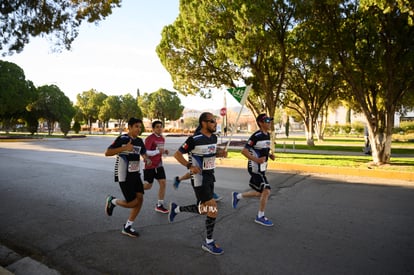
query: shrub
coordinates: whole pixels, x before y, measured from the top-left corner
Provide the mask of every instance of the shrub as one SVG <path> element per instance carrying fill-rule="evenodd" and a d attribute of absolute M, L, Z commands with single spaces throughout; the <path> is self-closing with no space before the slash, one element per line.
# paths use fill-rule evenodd
<path fill-rule="evenodd" d="M 80 132 L 81 126 L 79 122 L 77 121 L 75 121 L 72 127 L 73 131 L 77 134 Z"/>
<path fill-rule="evenodd" d="M 404 121 L 400 123 L 400 127 L 404 133 L 408 134 L 410 133 L 414 133 L 414 121 Z"/>
<path fill-rule="evenodd" d="M 345 134 L 349 134 L 350 133 L 352 128 L 350 124 L 348 123 L 344 125 L 341 125 L 340 127 L 342 132 L 347 133 Z"/>
<path fill-rule="evenodd" d="M 71 127 L 70 126 L 70 120 L 66 118 L 62 118 L 59 122 L 60 126 L 60 128 L 62 132 L 65 135 L 63 136 L 67 136 L 68 132 L 69 132 Z"/>
<path fill-rule="evenodd" d="M 359 122 L 356 122 L 352 124 L 352 127 L 355 133 L 359 135 L 362 135 L 364 132 L 365 125 L 363 123 Z"/>
<path fill-rule="evenodd" d="M 33 116 L 29 116 L 26 121 L 26 125 L 27 129 L 30 133 L 32 135 L 37 132 L 39 125 L 38 119 L 37 118 Z"/>

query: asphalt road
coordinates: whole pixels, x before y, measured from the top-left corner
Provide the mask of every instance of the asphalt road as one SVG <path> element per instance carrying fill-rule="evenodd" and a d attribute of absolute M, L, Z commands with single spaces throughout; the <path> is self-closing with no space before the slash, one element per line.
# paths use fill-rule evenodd
<path fill-rule="evenodd" d="M 135 239 L 124 236 L 119 232 L 128 215 L 128 210 L 117 207 L 112 217 L 107 217 L 104 212 L 104 202 L 106 194 L 121 195 L 120 191 L 113 179 L 114 157 L 105 158 L 103 152 L 114 138 L 97 136 L 80 139 L 53 139 L 25 142 L 0 142 L 0 216 L 1 220 L 0 235 L 1 243 L 24 255 L 29 256 L 64 274 L 414 274 L 414 186 L 412 182 L 343 177 L 339 179 L 292 173 L 267 173 L 272 186 L 272 194 L 265 214 L 275 222 L 275 227 L 266 228 L 253 222 L 258 208 L 258 199 L 240 200 L 238 209 L 232 209 L 230 192 L 247 190 L 248 175 L 244 167 L 216 168 L 216 192 L 225 197 L 219 203 L 219 215 L 213 236 L 224 250 L 224 254 L 220 256 L 211 255 L 201 250 L 201 243 L 204 238 L 204 217 L 181 212 L 172 224 L 168 223 L 166 215 L 154 212 L 157 190 L 157 185 L 145 194 L 144 206 L 135 225 L 141 236 Z M 194 202 L 193 191 L 187 183 L 182 183 L 178 191 L 172 188 L 172 177 L 185 173 L 185 169 L 168 156 L 165 163 L 168 180 L 166 201 L 182 205 Z M 177 138 L 168 138 L 166 147 L 174 151 L 183 139 Z"/>

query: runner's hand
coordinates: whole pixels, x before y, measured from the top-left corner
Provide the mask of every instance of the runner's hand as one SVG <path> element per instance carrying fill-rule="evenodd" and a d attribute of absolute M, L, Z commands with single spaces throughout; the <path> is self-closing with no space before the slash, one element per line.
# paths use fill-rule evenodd
<path fill-rule="evenodd" d="M 126 151 L 133 151 L 134 149 L 134 147 L 132 143 L 132 142 L 131 138 L 128 143 L 123 146 L 123 149 Z"/>
<path fill-rule="evenodd" d="M 256 159 L 258 160 L 256 161 L 258 164 L 262 164 L 262 163 L 266 162 L 266 157 L 264 156 Z"/>
<path fill-rule="evenodd" d="M 201 172 L 201 169 L 197 166 L 191 166 L 190 169 L 189 169 L 192 174 L 197 174 Z"/>

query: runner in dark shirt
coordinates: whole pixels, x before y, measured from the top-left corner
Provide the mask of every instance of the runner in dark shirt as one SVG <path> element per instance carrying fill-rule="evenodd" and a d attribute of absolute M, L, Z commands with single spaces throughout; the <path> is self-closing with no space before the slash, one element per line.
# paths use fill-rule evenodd
<path fill-rule="evenodd" d="M 273 224 L 264 214 L 271 188 L 265 174 L 267 167 L 267 163 L 269 158 L 273 160 L 276 158 L 270 149 L 271 145 L 270 136 L 269 132 L 270 128 L 270 124 L 273 119 L 264 114 L 261 114 L 255 119 L 260 129 L 251 135 L 241 153 L 248 159 L 248 172 L 251 177 L 248 185 L 254 190 L 242 193 L 232 192 L 232 205 L 235 209 L 240 199 L 252 197 L 259 197 L 260 201 L 258 214 L 254 221 L 259 224 L 266 226 L 273 226 Z"/>
<path fill-rule="evenodd" d="M 178 149 L 174 155 L 178 162 L 187 167 L 190 171 L 192 175 L 191 181 L 196 197 L 197 203 L 186 206 L 178 206 L 175 202 L 171 203 L 170 212 L 168 218 L 171 223 L 179 212 L 191 212 L 207 216 L 206 219 L 206 238 L 202 245 L 202 249 L 215 255 L 219 255 L 223 253 L 223 249 L 216 244 L 213 238 L 213 233 L 218 210 L 217 204 L 213 197 L 214 191 L 215 175 L 214 177 L 215 157 L 225 157 L 226 153 L 223 149 L 217 148 L 217 137 L 214 133 L 216 130 L 217 123 L 212 113 L 205 112 L 200 115 L 199 120 L 199 124 L 201 127 L 200 133 L 189 137 L 182 146 Z M 184 158 L 184 154 L 189 154 L 189 161 Z"/>
<path fill-rule="evenodd" d="M 141 130 L 142 121 L 139 119 L 131 118 L 128 123 L 128 133 L 118 136 L 112 144 L 107 149 L 104 156 L 112 156 L 116 155 L 115 170 L 115 181 L 119 183 L 122 192 L 124 196 L 125 200 L 117 199 L 114 196 L 108 195 L 106 199 L 105 211 L 108 216 L 112 216 L 113 210 L 116 206 L 120 206 L 131 209 L 129 217 L 121 232 L 126 235 L 133 237 L 139 236 L 138 232 L 132 228 L 132 226 L 142 207 L 144 190 L 140 174 L 140 155 L 148 164 L 150 160 L 146 154 L 146 149 L 142 139 L 138 137 Z"/>

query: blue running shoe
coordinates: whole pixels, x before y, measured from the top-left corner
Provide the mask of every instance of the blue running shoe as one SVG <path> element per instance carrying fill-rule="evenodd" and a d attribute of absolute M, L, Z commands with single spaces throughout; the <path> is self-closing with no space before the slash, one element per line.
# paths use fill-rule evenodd
<path fill-rule="evenodd" d="M 215 193 L 213 193 L 213 198 L 215 201 L 219 201 L 222 200 L 222 197 L 218 195 Z"/>
<path fill-rule="evenodd" d="M 239 198 L 238 200 L 237 195 L 240 193 L 236 192 L 232 192 L 232 207 L 235 209 L 236 208 L 239 201 Z"/>
<path fill-rule="evenodd" d="M 173 185 L 174 189 L 178 189 L 180 182 L 179 178 L 177 175 L 174 179 L 174 181 Z"/>
<path fill-rule="evenodd" d="M 217 245 L 216 245 L 214 241 L 208 244 L 205 241 L 202 245 L 202 249 L 214 255 L 219 255 L 223 254 L 224 250 Z"/>
<path fill-rule="evenodd" d="M 173 202 L 170 205 L 170 210 L 168 214 L 168 219 L 170 223 L 172 223 L 174 219 L 177 214 L 175 211 L 175 209 L 179 206 Z"/>
<path fill-rule="evenodd" d="M 264 216 L 260 218 L 257 215 L 255 221 L 255 222 L 264 226 L 273 226 L 273 223 L 268 219 Z"/>

